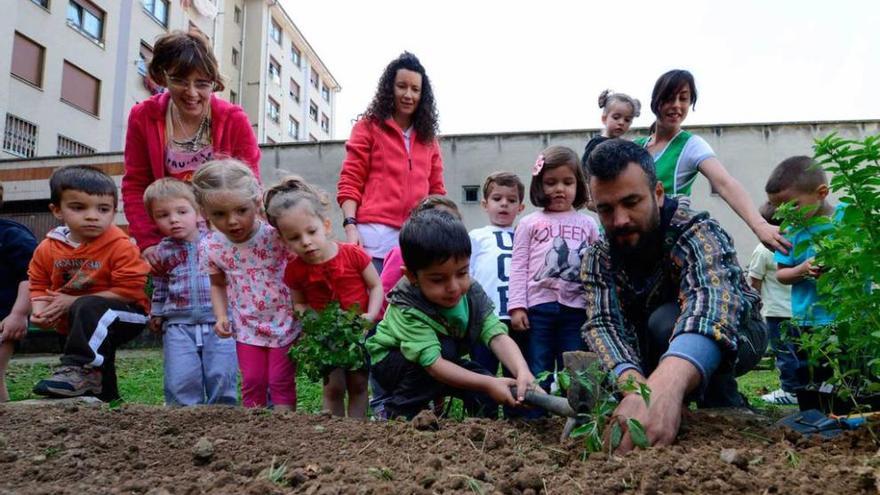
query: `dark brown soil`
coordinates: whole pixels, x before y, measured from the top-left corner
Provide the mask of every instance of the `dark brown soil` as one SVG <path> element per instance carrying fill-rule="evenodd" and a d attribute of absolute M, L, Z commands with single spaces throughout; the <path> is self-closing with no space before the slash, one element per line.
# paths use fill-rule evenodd
<path fill-rule="evenodd" d="M 214 407 L 178 409 L 128 405 L 112 411 L 105 406 L 65 405 L 0 406 L 0 493 L 59 494 L 105 493 L 184 494 L 219 493 L 267 494 L 272 493 L 341 494 L 482 493 L 528 494 L 597 493 L 805 493 L 830 494 L 879 493 L 880 454 L 867 431 L 851 432 L 828 442 L 812 441 L 786 436 L 757 419 L 702 413 L 686 417 L 678 445 L 611 458 L 596 453 L 583 461 L 578 443 L 558 443 L 562 420 L 527 423 L 479 420 L 459 422 L 440 420 L 438 430 L 418 430 L 406 422 L 368 423 L 318 416 Z"/>

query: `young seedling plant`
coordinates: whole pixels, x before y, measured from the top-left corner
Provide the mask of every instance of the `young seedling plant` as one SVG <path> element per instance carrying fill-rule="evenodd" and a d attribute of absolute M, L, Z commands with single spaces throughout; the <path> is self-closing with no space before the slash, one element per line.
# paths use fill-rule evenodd
<path fill-rule="evenodd" d="M 364 368 L 366 361 L 366 351 L 363 344 L 366 333 L 370 328 L 372 323 L 362 318 L 360 309 L 356 305 L 348 310 L 342 310 L 338 302 L 331 302 L 322 311 L 308 310 L 298 316 L 302 326 L 302 334 L 298 342 L 290 348 L 289 357 L 296 362 L 299 369 L 310 380 L 320 382 L 327 371 L 337 367 L 346 370 L 356 370 Z"/>
<path fill-rule="evenodd" d="M 614 416 L 614 411 L 619 403 L 618 394 L 636 393 L 645 401 L 646 407 L 650 405 L 651 390 L 646 384 L 638 382 L 631 377 L 624 383 L 615 385 L 617 382 L 615 373 L 603 369 L 599 361 L 595 361 L 585 369 L 576 372 L 574 377 L 569 370 L 540 373 L 537 379 L 539 383 L 554 374 L 561 391 L 566 390 L 576 381 L 579 386 L 592 391 L 595 399 L 591 408 L 587 411 L 578 412 L 579 426 L 575 427 L 569 435 L 573 438 L 583 438 L 584 458 L 590 453 L 606 452 L 609 458 L 621 443 L 624 433 L 623 427 L 618 418 Z M 644 427 L 638 420 L 628 417 L 624 423 L 634 445 L 640 448 L 650 447 Z"/>

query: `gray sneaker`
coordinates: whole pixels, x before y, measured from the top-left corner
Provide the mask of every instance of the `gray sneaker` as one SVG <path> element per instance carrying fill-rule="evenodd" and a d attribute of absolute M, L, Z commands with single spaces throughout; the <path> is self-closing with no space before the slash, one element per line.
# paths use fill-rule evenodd
<path fill-rule="evenodd" d="M 102 390 L 102 373 L 98 369 L 67 365 L 61 365 L 50 378 L 42 380 L 33 387 L 34 394 L 50 397 L 75 397 L 87 395 L 99 395 Z"/>

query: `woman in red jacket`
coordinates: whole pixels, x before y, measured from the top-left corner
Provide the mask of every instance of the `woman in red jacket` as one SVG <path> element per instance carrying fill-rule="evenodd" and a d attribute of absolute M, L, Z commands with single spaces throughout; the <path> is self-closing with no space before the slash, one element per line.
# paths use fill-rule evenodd
<path fill-rule="evenodd" d="M 430 194 L 445 194 L 441 153 L 436 137 L 438 116 L 430 82 L 424 68 L 415 55 L 405 52 L 387 66 L 379 81 L 377 92 L 367 110 L 355 124 L 346 145 L 346 158 L 343 163 L 337 188 L 337 199 L 344 215 L 343 223 L 348 241 L 363 245 L 380 271 L 384 257 L 398 242 L 398 232 L 414 205 Z"/>
<path fill-rule="evenodd" d="M 196 169 L 204 163 L 215 158 L 236 158 L 248 164 L 259 179 L 260 151 L 252 128 L 244 110 L 217 97 L 212 93 L 225 89 L 208 38 L 196 31 L 185 32 L 177 31 L 163 36 L 154 45 L 154 55 L 149 66 L 149 77 L 169 90 L 133 106 L 129 116 L 124 154 L 125 172 L 122 181 L 123 204 L 130 231 L 148 262 L 153 266 L 155 259 L 155 246 L 162 237 L 145 208 L 143 200 L 144 190 L 156 179 L 172 176 L 188 182 Z"/>

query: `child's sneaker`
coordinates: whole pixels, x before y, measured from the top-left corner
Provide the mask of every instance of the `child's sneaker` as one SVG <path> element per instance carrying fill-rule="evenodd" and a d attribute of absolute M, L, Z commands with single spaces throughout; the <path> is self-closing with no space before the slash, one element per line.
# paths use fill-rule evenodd
<path fill-rule="evenodd" d="M 76 397 L 86 395 L 99 395 L 102 391 L 102 375 L 99 369 L 65 365 L 58 368 L 50 378 L 42 380 L 34 386 L 33 393 L 49 397 Z"/>
<path fill-rule="evenodd" d="M 797 398 L 792 394 L 781 389 L 777 389 L 767 394 L 761 396 L 761 400 L 768 403 L 778 405 L 797 405 L 798 403 Z"/>

